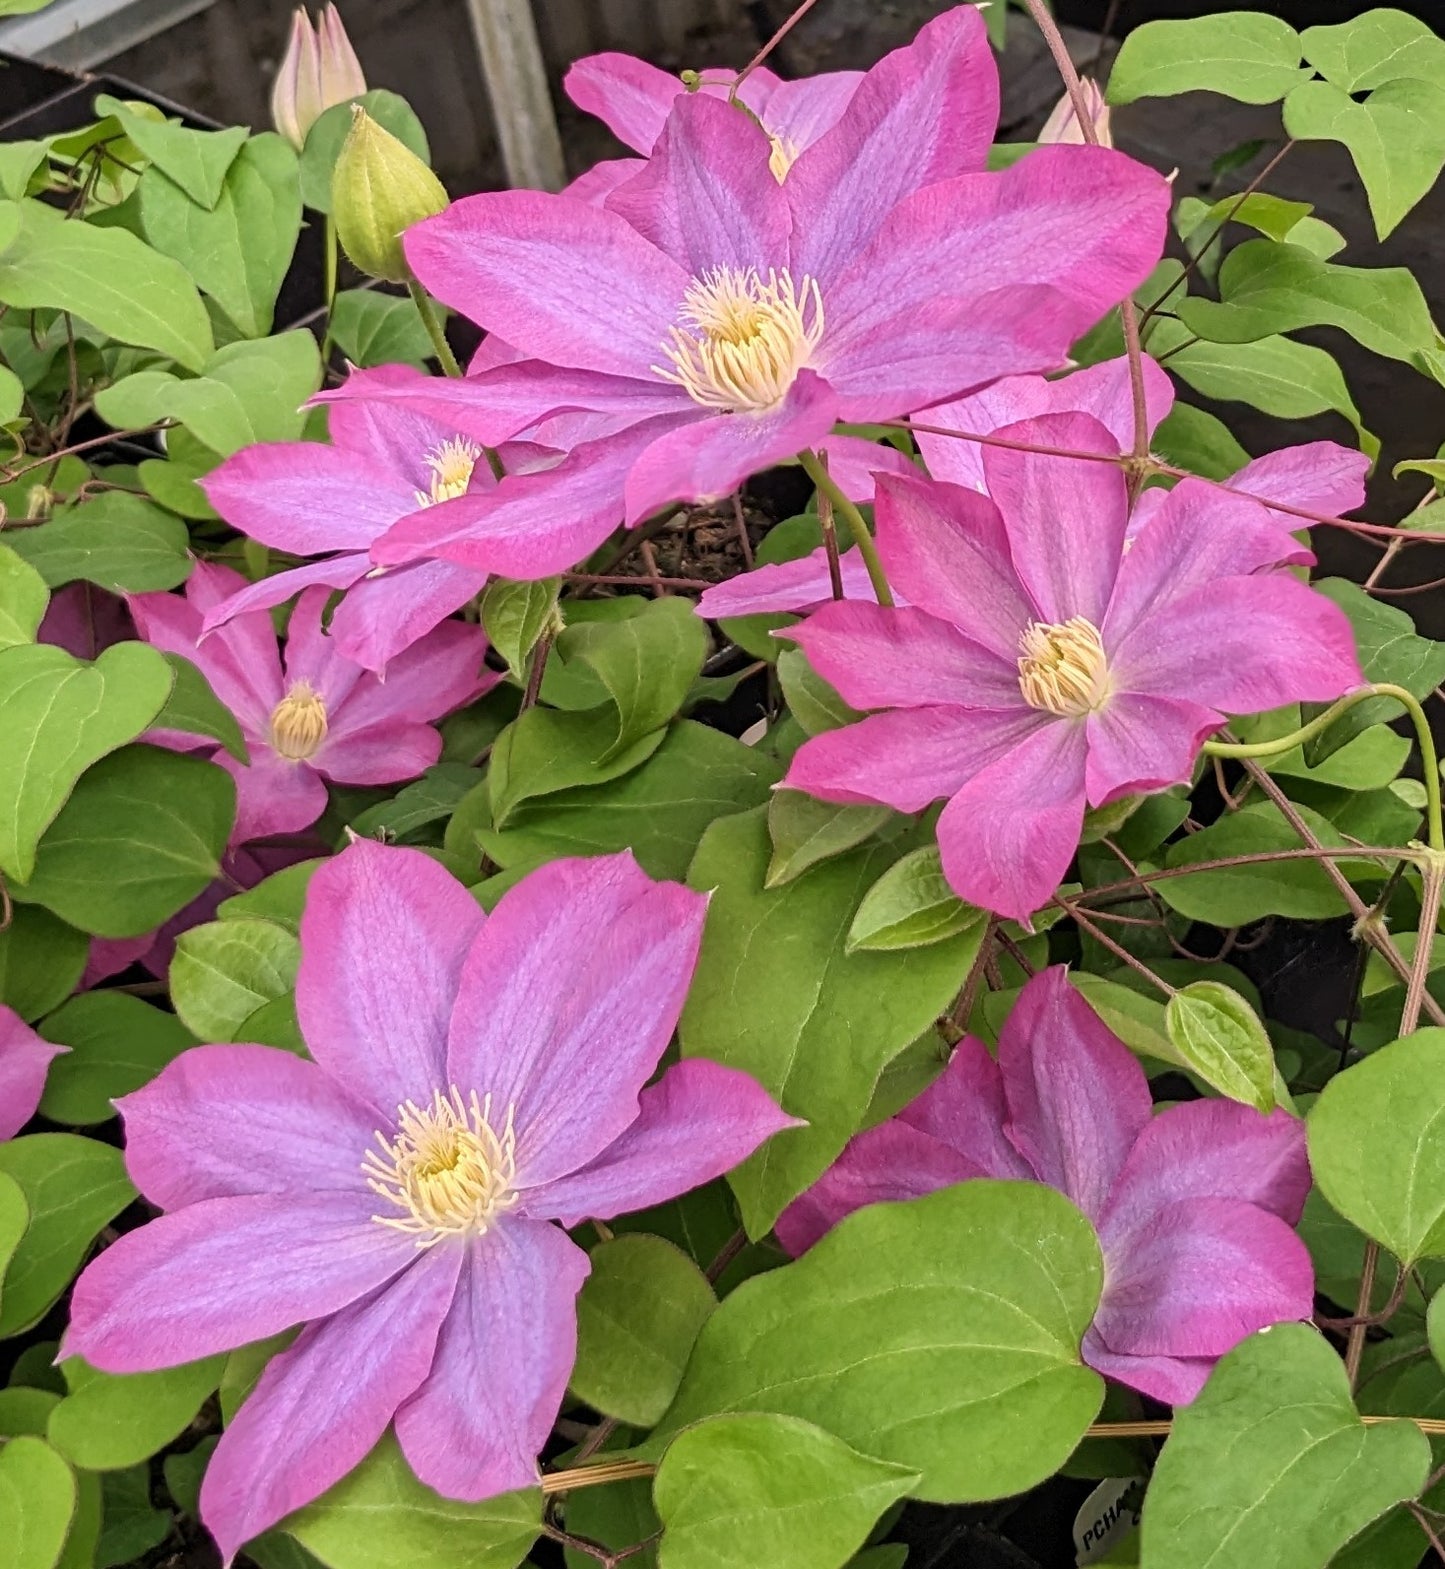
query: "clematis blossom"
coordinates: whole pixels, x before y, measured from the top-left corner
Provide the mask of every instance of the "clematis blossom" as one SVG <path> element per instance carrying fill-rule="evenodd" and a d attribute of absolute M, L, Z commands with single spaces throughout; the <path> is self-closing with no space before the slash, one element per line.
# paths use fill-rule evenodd
<path fill-rule="evenodd" d="M 250 754 L 246 765 L 215 748 L 213 759 L 236 779 L 238 800 L 232 843 L 299 832 L 313 824 L 327 806 L 326 780 L 353 785 L 386 784 L 417 777 L 438 760 L 443 742 L 433 722 L 492 688 L 502 676 L 482 666 L 487 641 L 480 628 L 453 621 L 441 623 L 389 662 L 385 681 L 343 655 L 321 624 L 330 589 L 314 586 L 303 590 L 289 621 L 284 658 L 268 610 L 242 612 L 209 636 L 202 635 L 205 616 L 246 585 L 240 574 L 219 565 L 198 562 L 187 582 L 184 596 L 153 592 L 130 597 L 130 608 L 145 642 L 195 662 L 237 721 Z M 167 731 L 157 738 L 185 750 L 215 743 Z"/>
<path fill-rule="evenodd" d="M 610 415 L 618 428 L 580 445 L 548 474 L 522 477 L 401 521 L 373 548 L 373 560 L 390 565 L 431 556 L 500 571 L 496 544 L 529 539 L 531 577 L 564 569 L 624 521 L 635 524 L 669 503 L 725 496 L 750 475 L 821 443 L 837 422 L 896 418 L 1006 374 L 1060 365 L 1072 340 L 1141 282 L 1160 254 L 1170 193 L 1162 177 L 1114 151 L 1074 147 L 1041 148 L 1003 174 L 983 173 L 997 112 L 997 76 L 978 11 L 967 5 L 942 15 L 864 76 L 841 119 L 776 178 L 769 136 L 752 117 L 705 93 L 678 98 L 644 170 L 613 189 L 602 208 L 560 195 L 513 191 L 474 196 L 408 231 L 406 255 L 422 284 L 526 357 L 436 391 L 437 398 L 486 406 L 498 440 L 568 408 Z"/>
<path fill-rule="evenodd" d="M 1005 426 L 1005 437 L 1035 447 L 1113 451 L 1115 462 L 1093 462 L 991 446 L 982 454 L 988 494 L 921 479 L 880 479 L 876 538 L 885 569 L 911 606 L 890 609 L 856 600 L 831 602 L 785 633 L 852 707 L 876 711 L 860 722 L 810 738 L 797 752 L 784 784 L 828 801 L 880 803 L 910 813 L 946 797 L 937 832 L 945 875 L 962 899 L 1023 921 L 1051 897 L 1075 853 L 1085 808 L 1189 780 L 1203 741 L 1232 714 L 1256 713 L 1297 701 L 1331 701 L 1362 682 L 1350 625 L 1340 608 L 1276 565 L 1284 536 L 1258 502 L 1191 478 L 1169 491 L 1131 542 L 1127 488 L 1112 435 L 1092 416 L 1069 412 Z"/>
<path fill-rule="evenodd" d="M 419 563 L 405 570 L 378 572 L 368 555 L 372 543 L 401 518 L 496 484 L 481 441 L 467 434 L 464 409 L 459 423 L 430 417 L 405 400 L 405 392 L 430 379 L 408 366 L 386 366 L 351 373 L 345 395 L 329 412 L 330 442 L 261 443 L 242 449 L 200 481 L 213 507 L 238 531 L 269 547 L 320 560 L 239 587 L 207 610 L 203 631 L 209 633 L 238 615 L 277 605 L 313 584 L 346 591 L 330 628 L 340 655 L 377 672 L 482 590 L 487 574 L 444 562 Z M 536 464 L 543 455 L 534 445 L 512 444 L 498 455 L 511 470 Z"/>
<path fill-rule="evenodd" d="M 468 891 L 424 853 L 358 841 L 314 873 L 303 914 L 296 1012 L 313 1061 L 255 1044 L 193 1048 L 123 1103 L 127 1167 L 142 1193 L 168 1213 L 105 1249 L 76 1283 L 65 1349 L 112 1373 L 170 1367 L 305 1324 L 299 1338 L 273 1359 L 216 1448 L 201 1491 L 200 1514 L 229 1561 L 244 1542 L 320 1494 L 361 1461 L 391 1424 L 417 1477 L 447 1497 L 476 1500 L 530 1485 L 574 1364 L 577 1296 L 590 1262 L 562 1228 L 658 1204 L 729 1169 L 791 1120 L 747 1074 L 697 1058 L 672 1067 L 645 1089 L 674 1030 L 698 954 L 706 897 L 647 877 L 628 854 L 549 863 L 519 882 L 486 916 Z"/>
<path fill-rule="evenodd" d="M 0 1005 L 0 1142 L 13 1138 L 35 1114 L 42 1096 L 49 1066 L 56 1056 L 69 1051 L 68 1047 L 46 1041 L 33 1030 L 8 1006 Z"/>
<path fill-rule="evenodd" d="M 1027 982 L 1000 1034 L 996 1061 L 974 1036 L 960 1042 L 942 1076 L 902 1113 L 855 1138 L 832 1168 L 781 1216 L 776 1234 L 791 1254 L 802 1253 L 847 1213 L 869 1203 L 906 1199 L 973 1178 L 1031 1179 L 1059 1189 L 1081 1209 L 1097 1230 L 1105 1264 L 1103 1298 L 1082 1345 L 1082 1358 L 1098 1372 L 1175 1406 L 1196 1397 L 1216 1359 L 1259 1328 L 1312 1315 L 1314 1286 L 1310 1254 L 1294 1231 L 1311 1183 L 1303 1123 L 1279 1107 L 1267 1116 L 1237 1102 L 1206 1098 L 1153 1113 L 1147 1078 L 1134 1056 L 1069 984 L 1065 967 L 1055 965 Z"/>

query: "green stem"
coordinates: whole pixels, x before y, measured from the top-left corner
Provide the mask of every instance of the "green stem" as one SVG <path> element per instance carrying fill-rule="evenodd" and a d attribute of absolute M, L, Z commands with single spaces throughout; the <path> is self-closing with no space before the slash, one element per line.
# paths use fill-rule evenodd
<path fill-rule="evenodd" d="M 828 497 L 837 513 L 841 513 L 847 520 L 855 542 L 863 559 L 879 605 L 891 607 L 894 602 L 875 543 L 859 510 L 834 482 L 818 456 L 810 451 L 799 453 L 799 461 L 819 491 Z"/>
<path fill-rule="evenodd" d="M 324 231 L 324 290 L 326 310 L 326 324 L 321 347 L 321 357 L 323 368 L 329 361 L 333 339 L 332 328 L 335 300 L 337 292 L 339 245 L 334 218 L 328 213 L 325 218 Z"/>
<path fill-rule="evenodd" d="M 1445 822 L 1442 818 L 1441 785 L 1439 763 L 1429 722 L 1419 701 L 1405 689 L 1392 683 L 1380 683 L 1364 687 L 1341 698 L 1312 720 L 1287 736 L 1256 743 L 1205 742 L 1203 750 L 1207 755 L 1237 759 L 1255 759 L 1273 757 L 1291 751 L 1324 731 L 1346 712 L 1360 702 L 1373 697 L 1388 697 L 1400 703 L 1407 711 L 1415 728 L 1427 798 L 1427 842 L 1432 850 L 1445 852 Z"/>
<path fill-rule="evenodd" d="M 407 283 L 408 290 L 430 339 L 437 359 L 446 375 L 455 378 L 462 378 L 463 372 L 446 339 L 442 322 L 430 297 L 422 287 L 413 280 Z"/>

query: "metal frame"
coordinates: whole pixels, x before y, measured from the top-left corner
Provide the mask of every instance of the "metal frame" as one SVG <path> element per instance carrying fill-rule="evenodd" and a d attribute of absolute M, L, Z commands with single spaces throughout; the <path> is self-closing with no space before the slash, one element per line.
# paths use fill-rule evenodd
<path fill-rule="evenodd" d="M 0 50 L 42 63 L 85 71 L 164 31 L 179 22 L 208 8 L 213 0 L 56 0 L 38 12 L 0 21 Z"/>

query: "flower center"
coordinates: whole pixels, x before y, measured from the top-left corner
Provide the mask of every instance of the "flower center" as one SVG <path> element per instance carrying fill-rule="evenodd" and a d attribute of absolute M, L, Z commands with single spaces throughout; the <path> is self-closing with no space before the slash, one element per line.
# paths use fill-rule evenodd
<path fill-rule="evenodd" d="M 1032 623 L 1021 633 L 1018 666 L 1021 693 L 1030 706 L 1062 717 L 1081 718 L 1102 708 L 1111 695 L 1112 684 L 1101 636 L 1097 628 L 1086 618 L 1076 616 L 1060 624 Z"/>
<path fill-rule="evenodd" d="M 292 761 L 308 760 L 316 753 L 327 735 L 328 725 L 324 700 L 306 680 L 294 682 L 270 716 L 270 740 L 273 750 L 282 757 Z"/>
<path fill-rule="evenodd" d="M 792 165 L 800 154 L 800 149 L 792 139 L 769 132 L 771 148 L 769 159 L 769 169 L 779 184 L 783 183 Z"/>
<path fill-rule="evenodd" d="M 416 1236 L 418 1247 L 427 1248 L 446 1238 L 484 1234 L 497 1215 L 516 1205 L 514 1110 L 510 1106 L 500 1134 L 490 1125 L 491 1099 L 472 1093 L 466 1101 L 454 1085 L 446 1092 L 436 1091 L 429 1106 L 420 1107 L 410 1100 L 398 1108 L 396 1134 L 392 1140 L 377 1131 L 378 1150 L 368 1150 L 361 1166 L 370 1189 L 402 1213 L 372 1216 L 377 1222 Z"/>
<path fill-rule="evenodd" d="M 663 348 L 671 367 L 654 366 L 655 373 L 682 386 L 699 405 L 721 411 L 763 413 L 782 404 L 799 370 L 806 366 L 824 331 L 823 305 L 817 283 L 806 275 L 797 288 L 787 271 L 770 270 L 765 282 L 757 269 L 718 268 L 689 283 L 680 314 L 687 326 L 670 328 L 671 343 Z"/>
<path fill-rule="evenodd" d="M 482 454 L 481 446 L 459 437 L 446 440 L 427 454 L 425 461 L 432 474 L 429 490 L 418 489 L 415 494 L 419 506 L 427 507 L 457 498 L 467 493 L 475 467 Z"/>

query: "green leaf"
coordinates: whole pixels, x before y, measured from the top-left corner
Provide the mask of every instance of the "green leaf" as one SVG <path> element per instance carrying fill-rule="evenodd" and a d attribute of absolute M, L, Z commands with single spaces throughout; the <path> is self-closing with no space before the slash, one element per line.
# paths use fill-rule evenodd
<path fill-rule="evenodd" d="M 1040 1185 L 979 1179 L 907 1203 L 874 1205 L 851 1214 L 798 1261 L 743 1282 L 725 1299 L 702 1330 L 676 1401 L 642 1451 L 654 1457 L 676 1433 L 704 1418 L 733 1411 L 772 1411 L 814 1423 L 857 1449 L 921 1473 L 915 1496 L 934 1502 L 982 1500 L 1024 1491 L 1059 1469 L 1099 1410 L 1104 1382 L 1079 1362 L 1079 1342 L 1097 1307 L 1102 1273 L 1098 1244 L 1087 1221 L 1060 1193 Z"/>
<path fill-rule="evenodd" d="M 176 731 L 215 739 L 242 765 L 249 763 L 249 753 L 240 727 L 231 711 L 222 704 L 202 671 L 188 659 L 173 653 L 166 653 L 164 657 L 175 673 L 170 695 L 155 721 L 155 728 Z"/>
<path fill-rule="evenodd" d="M 1445 1029 L 1426 1028 L 1382 1048 L 1329 1081 L 1308 1115 L 1310 1160 L 1318 1186 L 1335 1210 L 1409 1266 L 1422 1257 L 1445 1257 L 1445 1141 L 1439 1134 L 1445 1123 Z"/>
<path fill-rule="evenodd" d="M 362 368 L 398 362 L 422 368 L 433 352 L 430 339 L 412 300 L 383 293 L 374 289 L 342 290 L 336 297 L 331 318 L 332 337 L 346 358 Z"/>
<path fill-rule="evenodd" d="M 488 779 L 494 826 L 501 829 L 517 806 L 526 801 L 580 786 L 598 785 L 627 773 L 657 750 L 667 732 L 661 728 L 641 737 L 620 754 L 612 751 L 617 734 L 617 717 L 606 708 L 575 712 L 536 707 L 524 712 L 502 732 L 493 746 Z"/>
<path fill-rule="evenodd" d="M 19 309 L 50 308 L 67 311 L 123 343 L 154 349 L 197 371 L 213 351 L 211 322 L 195 286 L 182 266 L 121 228 L 105 228 L 77 221 L 57 221 L 53 213 L 31 202 L 23 203 L 20 235 L 0 256 L 0 301 Z"/>
<path fill-rule="evenodd" d="M 144 1561 L 146 1554 L 166 1539 L 172 1528 L 172 1516 L 152 1505 L 149 1467 L 143 1465 L 108 1473 L 101 1478 L 103 1509 L 103 1526 L 96 1550 L 95 1569 L 126 1569 Z"/>
<path fill-rule="evenodd" d="M 0 1299 L 3 1299 L 3 1277 L 29 1225 L 30 1213 L 24 1191 L 15 1180 L 0 1172 Z"/>
<path fill-rule="evenodd" d="M 858 950 L 887 951 L 931 945 L 978 927 L 979 942 L 987 913 L 957 898 L 944 875 L 937 845 L 926 845 L 910 852 L 893 864 L 863 896 L 845 942 L 850 954 Z"/>
<path fill-rule="evenodd" d="M 1220 419 L 1188 404 L 1176 402 L 1171 412 L 1156 430 L 1151 448 L 1167 462 L 1209 479 L 1226 480 L 1249 462 L 1249 455 Z"/>
<path fill-rule="evenodd" d="M 654 1485 L 655 1502 L 665 1530 L 661 1548 L 661 1569 L 757 1569 L 758 1565 L 787 1565 L 791 1569 L 837 1569 L 866 1539 L 876 1519 L 919 1480 L 919 1472 L 868 1457 L 817 1426 L 791 1417 L 757 1412 L 707 1418 L 678 1436 L 663 1458 Z"/>
<path fill-rule="evenodd" d="M 1349 92 L 1327 81 L 1311 81 L 1293 89 L 1284 105 L 1284 122 L 1287 133 L 1298 140 L 1335 140 L 1347 147 L 1366 191 L 1377 234 L 1383 240 L 1434 185 L 1445 162 L 1445 88 L 1430 80 L 1392 79 L 1375 89 L 1364 102 L 1354 101 Z"/>
<path fill-rule="evenodd" d="M 23 645 L 0 651 L 0 732 L 6 739 L 0 751 L 0 871 L 23 884 L 33 875 L 39 838 L 56 818 L 80 776 L 99 759 L 132 740 L 150 725 L 166 699 L 173 676 L 158 651 L 142 643 L 111 646 L 92 665 L 76 660 L 64 650 L 48 644 Z"/>
<path fill-rule="evenodd" d="M 217 877 L 235 812 L 235 785 L 223 769 L 201 759 L 148 746 L 133 746 L 106 758 L 86 773 L 42 841 L 30 884 L 12 890 L 16 897 L 41 903 L 82 930 L 104 937 L 129 937 L 152 931 L 199 895 Z"/>
<path fill-rule="evenodd" d="M 19 420 L 23 425 L 26 418 L 23 414 L 25 388 L 18 376 L 8 366 L 0 365 L 0 426 L 7 426 Z"/>
<path fill-rule="evenodd" d="M 429 824 L 450 817 L 462 800 L 484 780 L 481 771 L 460 763 L 444 761 L 435 765 L 420 779 L 400 790 L 396 796 L 367 809 L 351 821 L 351 830 L 364 837 L 384 837 L 387 841 L 402 840 Z"/>
<path fill-rule="evenodd" d="M 669 727 L 659 748 L 637 768 L 612 782 L 561 791 L 517 807 L 503 830 L 473 829 L 465 846 L 448 831 L 447 846 L 465 853 L 478 843 L 503 868 L 569 855 L 599 855 L 630 848 L 645 871 L 655 878 L 683 880 L 705 830 L 714 820 L 765 803 L 782 770 L 766 755 L 700 723 L 682 719 Z M 452 824 L 464 825 L 460 811 Z"/>
<path fill-rule="evenodd" d="M 33 643 L 48 603 L 49 594 L 45 581 L 34 568 L 7 546 L 0 546 L 0 650 L 17 645 Z"/>
<path fill-rule="evenodd" d="M 284 1528 L 332 1569 L 452 1569 L 463 1563 L 470 1569 L 514 1569 L 540 1531 L 541 1495 L 535 1490 L 507 1493 L 475 1505 L 442 1498 L 418 1481 L 390 1435 L 354 1470 L 320 1499 L 290 1517 Z"/>
<path fill-rule="evenodd" d="M 256 442 L 295 440 L 301 436 L 307 411 L 301 406 L 318 389 L 321 373 L 317 340 L 308 331 L 298 330 L 257 341 L 243 341 L 228 345 L 209 360 L 202 375 L 185 380 L 157 371 L 142 371 L 97 394 L 96 407 L 101 416 L 116 426 L 142 426 L 168 419 L 178 420 L 205 446 L 224 457 Z"/>
<path fill-rule="evenodd" d="M 271 330 L 276 300 L 296 247 L 302 216 L 298 159 L 290 144 L 280 135 L 265 133 L 248 140 L 227 172 L 221 195 L 211 212 L 196 204 L 158 169 L 149 169 L 140 179 L 137 194 L 145 238 L 160 252 L 178 261 L 246 337 L 260 338 Z"/>
<path fill-rule="evenodd" d="M 620 617 L 570 624 L 558 637 L 552 654 L 570 675 L 580 663 L 596 680 L 602 701 L 611 700 L 617 710 L 616 735 L 594 760 L 607 765 L 667 722 L 679 711 L 702 667 L 708 648 L 708 631 L 688 600 L 668 596 L 654 601 L 640 599 L 624 601 L 629 611 Z M 542 696 L 550 701 L 545 681 Z"/>
<path fill-rule="evenodd" d="M 1282 20 L 1259 12 L 1231 11 L 1187 21 L 1153 21 L 1134 29 L 1125 40 L 1110 72 L 1107 95 L 1110 104 L 1126 104 L 1145 97 L 1168 96 L 1199 90 L 1212 91 L 1245 103 L 1262 104 L 1278 101 L 1310 75 L 1301 66 L 1300 36 Z"/>
<path fill-rule="evenodd" d="M 1219 277 L 1221 303 L 1196 296 L 1180 299 L 1176 312 L 1189 330 L 1212 342 L 1245 343 L 1311 326 L 1335 326 L 1375 353 L 1421 367 L 1419 352 L 1436 349 L 1439 336 L 1422 292 L 1413 275 L 1405 268 L 1352 268 L 1321 261 L 1299 246 L 1260 238 L 1235 247 L 1225 259 Z"/>
<path fill-rule="evenodd" d="M 75 1475 L 61 1456 L 39 1437 L 19 1436 L 0 1446 L 0 1534 L 7 1544 L 8 1569 L 56 1569 L 62 1562 L 66 1540 L 77 1513 L 78 1491 Z"/>
<path fill-rule="evenodd" d="M 779 679 L 789 710 L 810 736 L 851 724 L 863 716 L 846 704 L 833 687 L 814 671 L 802 650 L 789 648 L 779 654 L 776 661 Z"/>
<path fill-rule="evenodd" d="M 310 878 L 322 863 L 318 858 L 285 867 L 244 892 L 227 898 L 217 907 L 217 917 L 222 920 L 251 919 L 265 920 L 281 926 L 294 933 L 298 933 Z"/>
<path fill-rule="evenodd" d="M 1428 1310 L 1427 1321 L 1428 1341 L 1432 1354 L 1440 1368 L 1445 1372 L 1445 1288 L 1436 1289 Z"/>
<path fill-rule="evenodd" d="M 1165 1008 L 1166 1027 L 1171 1041 L 1190 1068 L 1222 1094 L 1266 1114 L 1274 1109 L 1276 1072 L 1273 1048 L 1262 1023 L 1246 1000 L 1230 988 L 1215 981 L 1197 981 L 1172 994 Z"/>
<path fill-rule="evenodd" d="M 142 1087 L 179 1054 L 196 1043 L 196 1039 L 173 1014 L 120 991 L 98 989 L 73 998 L 44 1020 L 40 1034 L 71 1049 L 51 1063 L 40 1112 L 53 1121 L 74 1125 L 100 1124 L 116 1116 L 112 1101 Z"/>
<path fill-rule="evenodd" d="M 185 523 L 144 499 L 121 491 L 109 491 L 61 509 L 45 524 L 6 532 L 12 549 L 29 563 L 52 588 L 74 581 L 89 581 L 114 593 L 145 592 L 173 588 L 185 580 L 193 565 Z"/>
<path fill-rule="evenodd" d="M 1266 413 L 1285 419 L 1303 419 L 1330 412 L 1340 413 L 1355 428 L 1360 445 L 1373 459 L 1379 452 L 1379 440 L 1366 429 L 1336 361 L 1327 351 L 1280 336 L 1243 344 L 1195 343 L 1170 355 L 1169 364 L 1185 382 L 1207 398 L 1222 401 L 1242 401 Z M 1188 340 L 1151 333 L 1150 351 L 1160 355 Z"/>
<path fill-rule="evenodd" d="M 788 1202 L 820 1175 L 861 1125 L 883 1067 L 934 1023 L 960 989 L 977 943 L 968 933 L 931 946 L 894 952 L 845 952 L 845 939 L 861 897 L 907 845 L 869 846 L 820 863 L 779 889 L 762 886 L 771 851 L 764 810 L 718 820 L 705 834 L 687 878 L 693 888 L 714 890 L 699 962 L 680 1026 L 683 1055 L 711 1058 L 752 1074 L 789 1112 L 809 1125 L 783 1131 L 729 1175 L 751 1237 L 765 1235 Z"/>
<path fill-rule="evenodd" d="M 1372 9 L 1338 26 L 1311 26 L 1300 36 L 1304 57 L 1331 83 L 1349 93 L 1365 91 L 1403 77 L 1437 81 L 1445 71 L 1445 44 L 1425 24 L 1395 8 Z"/>
<path fill-rule="evenodd" d="M 631 1232 L 602 1243 L 591 1252 L 592 1271 L 578 1299 L 578 1346 L 570 1387 L 575 1395 L 603 1414 L 646 1428 L 657 1422 L 672 1401 L 701 1328 L 717 1305 L 713 1290 L 697 1264 L 663 1237 Z"/>
<path fill-rule="evenodd" d="M 23 1018 L 30 1022 L 60 1005 L 79 983 L 87 962 L 90 939 L 38 906 L 15 906 L 9 924 L 0 933 L 0 1003 L 11 1008 Z"/>
<path fill-rule="evenodd" d="M 526 681 L 528 658 L 553 616 L 561 583 L 561 578 L 522 582 L 496 578 L 487 587 L 481 601 L 481 622 L 490 642 L 505 659 L 514 679 Z"/>
<path fill-rule="evenodd" d="M 173 1005 L 184 1024 L 199 1040 L 229 1042 L 241 1039 L 245 1023 L 259 1007 L 294 990 L 300 959 L 300 940 L 283 926 L 259 919 L 224 919 L 194 927 L 178 938 L 169 976 Z"/>
<path fill-rule="evenodd" d="M 1249 1337 L 1219 1362 L 1200 1396 L 1175 1411 L 1173 1429 L 1159 1458 L 1143 1507 L 1141 1562 L 1145 1569 L 1320 1569 L 1354 1535 L 1394 1503 L 1418 1495 L 1430 1466 L 1430 1444 L 1411 1422 L 1364 1427 L 1356 1413 L 1342 1361 L 1328 1343 L 1308 1325 L 1282 1324 Z"/>
<path fill-rule="evenodd" d="M 224 1354 L 156 1372 L 121 1375 L 107 1374 L 74 1357 L 61 1364 L 71 1392 L 51 1411 L 47 1433 L 50 1443 L 76 1467 L 93 1471 L 118 1470 L 138 1463 L 165 1447 L 185 1430 L 205 1400 L 218 1386 L 226 1358 Z"/>
<path fill-rule="evenodd" d="M 245 127 L 233 127 L 214 132 L 200 131 L 150 117 L 148 104 L 132 106 L 107 94 L 100 94 L 94 102 L 97 115 L 115 117 L 129 137 L 152 164 L 160 169 L 195 202 L 208 209 L 216 207 L 227 173 L 249 134 Z"/>
<path fill-rule="evenodd" d="M 351 124 L 351 103 L 362 104 L 370 117 L 399 140 L 424 163 L 430 166 L 430 149 L 424 128 L 409 104 L 399 95 L 384 89 L 375 89 L 347 102 L 327 109 L 315 122 L 308 133 L 300 164 L 301 195 L 306 207 L 323 214 L 331 211 L 331 185 L 333 169 Z"/>
<path fill-rule="evenodd" d="M 768 805 L 768 825 L 773 851 L 763 884 L 771 889 L 789 882 L 816 863 L 847 851 L 866 841 L 894 815 L 888 807 L 865 804 L 842 805 L 818 800 L 800 791 L 780 790 L 773 792 Z"/>
<path fill-rule="evenodd" d="M 22 1189 L 30 1212 L 30 1223 L 5 1276 L 3 1297 L 0 1301 L 0 1335 L 9 1336 L 34 1325 L 67 1287 L 98 1232 L 137 1196 L 126 1175 L 121 1151 L 93 1140 L 69 1133 L 45 1133 L 20 1137 L 0 1145 L 0 1172 L 11 1177 Z"/>
<path fill-rule="evenodd" d="M 1198 243 L 1212 238 L 1224 223 L 1233 222 L 1255 229 L 1274 241 L 1284 241 L 1313 210 L 1310 204 L 1288 200 L 1261 192 L 1249 192 L 1243 196 L 1231 195 L 1210 204 L 1194 197 L 1181 200 L 1176 221 L 1182 238 Z M 1185 217 L 1187 205 L 1190 213 Z"/>
<path fill-rule="evenodd" d="M 48 142 L 43 140 L 19 140 L 0 143 L 0 196 L 19 203 L 26 195 L 33 177 L 46 161 L 49 147 Z M 11 14 L 17 0 L 0 0 L 0 14 Z M 51 0 L 40 0 L 40 4 L 48 4 Z"/>

